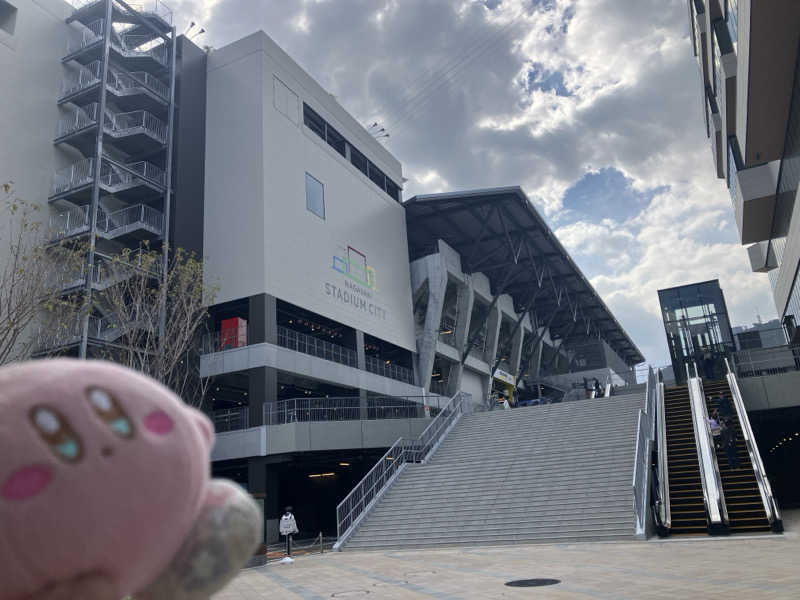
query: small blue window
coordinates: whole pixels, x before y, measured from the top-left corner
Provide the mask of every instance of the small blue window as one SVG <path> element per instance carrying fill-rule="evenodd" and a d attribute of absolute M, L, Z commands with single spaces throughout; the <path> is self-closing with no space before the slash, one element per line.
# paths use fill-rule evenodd
<path fill-rule="evenodd" d="M 325 220 L 324 186 L 321 182 L 306 172 L 306 205 L 308 210 Z"/>

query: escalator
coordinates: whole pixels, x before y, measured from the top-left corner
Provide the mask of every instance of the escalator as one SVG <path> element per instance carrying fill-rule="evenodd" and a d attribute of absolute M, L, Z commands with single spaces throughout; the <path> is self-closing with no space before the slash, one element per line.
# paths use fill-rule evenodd
<path fill-rule="evenodd" d="M 688 385 L 664 389 L 664 407 L 668 463 L 669 501 L 671 516 L 671 533 L 676 534 L 705 534 L 708 529 L 702 484 L 695 439 Z"/>
<path fill-rule="evenodd" d="M 733 470 L 728 463 L 727 454 L 723 448 L 716 449 L 716 456 L 729 518 L 729 530 L 734 533 L 769 531 L 771 528 L 759 490 L 758 484 L 745 442 L 741 425 L 732 401 L 730 400 L 730 417 L 736 436 L 736 443 L 739 462 L 739 470 Z M 723 381 L 704 381 L 703 386 L 708 414 L 719 408 L 719 397 L 724 396 L 731 399 L 732 395 L 728 382 Z"/>

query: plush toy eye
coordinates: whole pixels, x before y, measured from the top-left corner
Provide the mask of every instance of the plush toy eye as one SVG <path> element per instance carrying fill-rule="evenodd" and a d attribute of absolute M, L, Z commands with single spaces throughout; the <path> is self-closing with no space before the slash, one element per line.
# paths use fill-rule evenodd
<path fill-rule="evenodd" d="M 77 435 L 64 417 L 52 408 L 40 406 L 32 408 L 30 415 L 32 423 L 44 440 L 60 458 L 68 462 L 73 462 L 79 460 L 82 454 L 82 447 Z"/>
<path fill-rule="evenodd" d="M 54 434 L 60 429 L 60 421 L 57 415 L 47 408 L 39 408 L 34 413 L 33 417 L 36 425 L 43 432 L 49 434 Z"/>
<path fill-rule="evenodd" d="M 98 388 L 90 388 L 87 392 L 87 396 L 89 402 L 100 419 L 107 423 L 110 428 L 119 436 L 125 438 L 131 438 L 133 435 L 133 427 L 130 421 L 118 402 L 105 390 Z"/>

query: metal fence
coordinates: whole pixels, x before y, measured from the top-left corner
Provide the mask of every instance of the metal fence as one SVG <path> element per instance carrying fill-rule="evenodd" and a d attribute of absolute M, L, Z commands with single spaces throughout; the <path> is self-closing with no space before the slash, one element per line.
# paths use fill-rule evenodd
<path fill-rule="evenodd" d="M 227 409 L 221 409 L 213 411 L 211 416 L 216 432 L 225 432 L 245 429 L 249 427 L 249 408 L 245 406 Z"/>
<path fill-rule="evenodd" d="M 451 398 L 422 434 L 415 440 L 398 439 L 337 507 L 337 542 L 333 548 L 338 550 L 354 531 L 398 475 L 408 462 L 423 462 L 427 460 L 449 430 L 461 416 L 467 395 L 460 393 Z"/>
<path fill-rule="evenodd" d="M 742 350 L 732 353 L 731 358 L 736 376 L 742 378 L 777 374 L 800 370 L 800 346 L 784 345 L 768 348 L 762 348 L 746 350 Z"/>
<path fill-rule="evenodd" d="M 134 10 L 146 16 L 151 15 L 157 16 L 168 24 L 172 24 L 173 13 L 171 8 L 161 0 L 137 0 L 135 1 L 126 3 Z M 103 0 L 68 0 L 74 9 L 78 10 L 91 5 L 105 1 Z"/>
<path fill-rule="evenodd" d="M 297 422 L 311 422 L 365 420 L 403 419 L 433 417 L 437 416 L 449 399 L 441 396 L 430 395 L 426 396 L 369 396 L 366 400 L 366 405 L 362 407 L 361 400 L 358 396 L 342 397 L 304 397 L 287 399 L 264 404 L 264 423 L 268 425 L 279 425 Z"/>
<path fill-rule="evenodd" d="M 402 366 L 390 363 L 382 359 L 370 356 L 365 356 L 365 366 L 367 371 L 386 377 L 414 385 L 414 374 L 412 370 Z"/>
<path fill-rule="evenodd" d="M 355 350 L 334 344 L 327 341 L 280 326 L 277 326 L 278 345 L 286 348 L 349 366 L 358 368 L 357 354 Z"/>

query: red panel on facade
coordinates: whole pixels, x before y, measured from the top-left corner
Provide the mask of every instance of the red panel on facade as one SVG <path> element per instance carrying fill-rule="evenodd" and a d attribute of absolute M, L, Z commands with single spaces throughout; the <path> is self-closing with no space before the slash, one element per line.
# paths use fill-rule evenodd
<path fill-rule="evenodd" d="M 238 317 L 223 319 L 221 323 L 220 345 L 222 350 L 233 348 L 247 346 L 247 321 Z"/>

